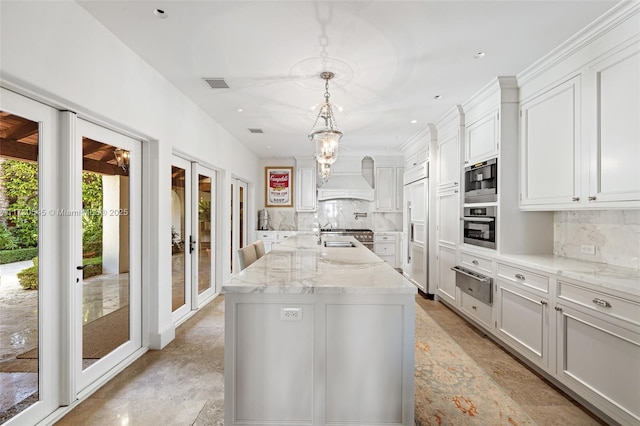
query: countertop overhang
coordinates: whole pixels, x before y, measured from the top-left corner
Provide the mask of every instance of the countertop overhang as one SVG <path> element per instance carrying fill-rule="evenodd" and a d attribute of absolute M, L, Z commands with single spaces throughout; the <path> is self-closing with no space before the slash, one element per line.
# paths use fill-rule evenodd
<path fill-rule="evenodd" d="M 316 235 L 310 234 L 303 234 L 295 236 L 276 246 L 269 252 L 239 273 L 232 275 L 228 282 L 222 285 L 222 293 L 320 294 L 417 294 L 417 288 L 408 280 L 353 237 L 332 235 L 322 235 L 322 241 L 351 241 L 356 247 L 326 247 L 322 244 L 318 244 Z"/>

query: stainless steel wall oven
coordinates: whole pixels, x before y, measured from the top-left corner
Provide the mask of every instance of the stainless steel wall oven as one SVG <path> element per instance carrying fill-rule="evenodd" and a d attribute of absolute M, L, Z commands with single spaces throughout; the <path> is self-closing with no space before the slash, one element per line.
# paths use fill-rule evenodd
<path fill-rule="evenodd" d="M 464 243 L 470 244 L 493 249 L 496 248 L 496 206 L 480 206 L 476 207 L 464 207 L 463 225 Z"/>

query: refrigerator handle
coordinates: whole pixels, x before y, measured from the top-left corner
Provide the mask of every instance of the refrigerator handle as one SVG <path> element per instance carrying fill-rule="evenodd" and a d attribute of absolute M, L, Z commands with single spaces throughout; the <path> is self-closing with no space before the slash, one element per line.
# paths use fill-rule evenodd
<path fill-rule="evenodd" d="M 410 242 L 414 242 L 414 225 L 415 224 L 411 223 L 410 228 Z"/>

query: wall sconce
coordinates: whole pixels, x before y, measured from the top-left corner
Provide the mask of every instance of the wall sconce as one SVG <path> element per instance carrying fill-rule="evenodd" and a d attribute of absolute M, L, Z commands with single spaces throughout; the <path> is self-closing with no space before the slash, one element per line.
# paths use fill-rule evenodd
<path fill-rule="evenodd" d="M 126 172 L 129 165 L 129 151 L 121 149 L 122 148 L 116 148 L 114 151 L 114 156 L 116 160 L 118 168 L 119 167 L 120 167 Z"/>

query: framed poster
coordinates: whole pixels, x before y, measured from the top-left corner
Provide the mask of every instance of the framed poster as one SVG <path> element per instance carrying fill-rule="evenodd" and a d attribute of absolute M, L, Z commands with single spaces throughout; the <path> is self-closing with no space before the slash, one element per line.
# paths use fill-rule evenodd
<path fill-rule="evenodd" d="M 293 167 L 281 167 L 272 166 L 268 167 L 265 167 L 265 207 L 293 207 Z"/>

